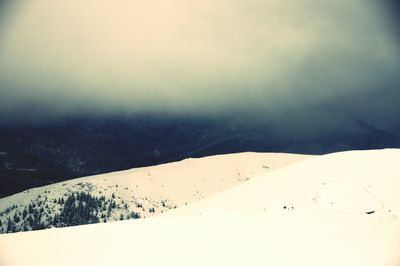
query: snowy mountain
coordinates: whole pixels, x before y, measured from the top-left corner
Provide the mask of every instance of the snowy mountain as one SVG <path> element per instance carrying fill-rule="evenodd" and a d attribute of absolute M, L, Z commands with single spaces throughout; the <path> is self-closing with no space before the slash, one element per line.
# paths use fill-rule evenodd
<path fill-rule="evenodd" d="M 35 230 L 49 228 L 129 219 L 144 218 L 184 205 L 236 185 L 253 177 L 297 161 L 311 157 L 302 155 L 271 153 L 242 153 L 207 157 L 199 159 L 188 159 L 178 162 L 150 167 L 138 168 L 130 170 L 101 175 L 75 179 L 38 188 L 31 189 L 0 200 L 0 232 L 13 232 Z"/>
<path fill-rule="evenodd" d="M 286 265 L 397 266 L 400 262 L 400 177 L 400 150 L 396 149 L 343 152 L 316 157 L 293 164 L 268 173 L 257 172 L 257 177 L 232 188 L 152 218 L 12 234 L 0 235 L 0 265 L 14 265 L 173 265 Z M 243 158 L 247 154 L 236 155 Z M 236 164 L 229 164 L 235 169 Z"/>

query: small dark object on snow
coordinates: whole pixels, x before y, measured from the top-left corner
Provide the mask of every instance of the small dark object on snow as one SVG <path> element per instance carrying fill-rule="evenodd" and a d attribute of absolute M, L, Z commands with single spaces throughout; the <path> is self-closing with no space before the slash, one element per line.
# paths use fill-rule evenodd
<path fill-rule="evenodd" d="M 285 206 L 282 208 L 286 209 L 288 207 Z"/>
<path fill-rule="evenodd" d="M 376 211 L 367 211 L 366 214 L 372 214 Z"/>

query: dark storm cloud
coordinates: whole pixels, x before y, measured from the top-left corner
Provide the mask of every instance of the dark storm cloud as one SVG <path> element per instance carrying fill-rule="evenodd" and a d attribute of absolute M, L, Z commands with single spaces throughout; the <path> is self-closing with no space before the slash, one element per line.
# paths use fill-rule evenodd
<path fill-rule="evenodd" d="M 382 6 L 386 11 L 388 16 L 392 23 L 392 25 L 391 25 L 394 31 L 396 31 L 400 38 L 400 2 L 396 0 L 384 0 Z"/>
<path fill-rule="evenodd" d="M 315 0 L 291 1 L 286 0 L 214 1 L 126 1 L 72 1 L 30 0 L 19 3 L 9 15 L 0 36 L 0 111 L 4 117 L 20 114 L 33 109 L 55 115 L 84 112 L 160 112 L 202 114 L 230 113 L 241 114 L 259 114 L 267 119 L 298 117 L 299 124 L 306 122 L 320 125 L 328 119 L 333 123 L 346 117 L 365 120 L 379 126 L 391 128 L 396 124 L 400 109 L 396 103 L 400 96 L 399 83 L 400 59 L 398 43 L 389 14 L 376 3 L 364 0 L 325 2 Z"/>

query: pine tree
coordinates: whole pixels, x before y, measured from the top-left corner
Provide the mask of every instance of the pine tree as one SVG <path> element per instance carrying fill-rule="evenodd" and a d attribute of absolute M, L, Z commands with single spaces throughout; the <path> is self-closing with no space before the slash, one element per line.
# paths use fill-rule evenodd
<path fill-rule="evenodd" d="M 19 223 L 20 222 L 20 218 L 18 214 L 15 212 L 13 219 L 15 223 Z"/>
<path fill-rule="evenodd" d="M 7 223 L 7 232 L 15 232 L 15 224 L 12 222 L 10 218 L 8 218 Z"/>
<path fill-rule="evenodd" d="M 28 207 L 28 213 L 31 214 L 33 213 L 34 208 L 32 204 L 29 204 Z"/>
<path fill-rule="evenodd" d="M 132 219 L 136 219 L 140 218 L 140 214 L 135 212 L 131 212 L 130 214 L 130 218 Z"/>
<path fill-rule="evenodd" d="M 28 212 L 26 208 L 25 207 L 22 213 L 22 218 L 25 219 L 28 214 Z"/>
<path fill-rule="evenodd" d="M 112 207 L 111 202 L 108 207 L 107 213 L 107 217 L 110 217 L 112 211 Z"/>

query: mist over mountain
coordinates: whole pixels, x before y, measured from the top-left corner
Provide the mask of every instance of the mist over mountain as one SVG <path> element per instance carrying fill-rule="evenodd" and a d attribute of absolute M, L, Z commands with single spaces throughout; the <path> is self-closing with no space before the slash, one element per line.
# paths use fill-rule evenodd
<path fill-rule="evenodd" d="M 146 2 L 121 0 L 117 3 L 108 0 L 79 2 L 42 0 L 31 0 L 8 5 L 6 9 L 0 33 L 0 112 L 3 120 L 20 121 L 43 120 L 48 117 L 86 114 L 121 113 L 165 113 L 179 115 L 257 114 L 265 120 L 290 116 L 294 113 L 304 117 L 303 124 L 307 122 L 309 114 L 320 113 L 320 120 L 331 121 L 333 116 L 354 117 L 382 128 L 394 128 L 398 114 L 400 57 L 393 3 L 358 0 L 352 2 L 341 0 L 331 4 L 313 0 L 306 0 L 296 3 L 287 0 L 251 1 L 205 1 L 201 3 L 174 1 L 154 1 Z"/>
<path fill-rule="evenodd" d="M 214 154 L 244 151 L 276 151 L 319 154 L 342 150 L 400 147 L 400 123 L 400 92 L 399 5 L 394 1 L 341 0 L 330 3 L 313 0 L 291 1 L 287 0 L 215 1 L 207 0 L 199 2 L 165 1 L 88 0 L 79 2 L 42 0 L 16 1 L 0 1 L 0 181 L 7 186 L 1 186 L 0 197 L 31 187 L 75 177 Z"/>

